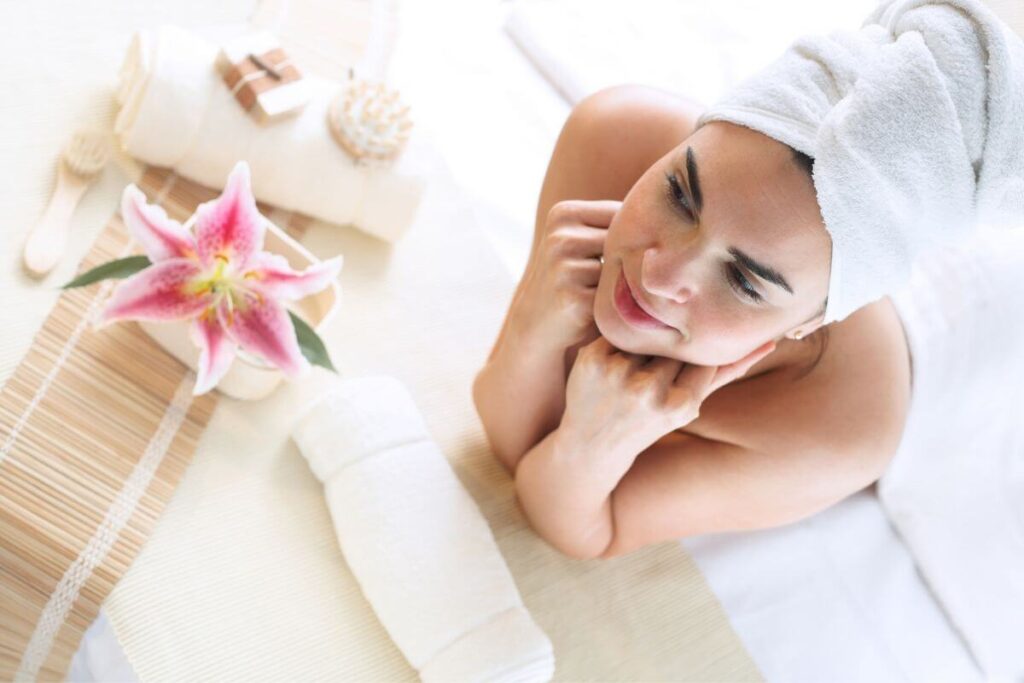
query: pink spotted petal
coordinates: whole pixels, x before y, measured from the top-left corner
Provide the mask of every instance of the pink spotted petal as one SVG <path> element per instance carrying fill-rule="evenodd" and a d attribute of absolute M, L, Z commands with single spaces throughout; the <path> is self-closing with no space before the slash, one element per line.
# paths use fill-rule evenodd
<path fill-rule="evenodd" d="M 251 190 L 249 167 L 245 161 L 239 161 L 230 174 L 224 191 L 218 198 L 201 204 L 196 210 L 195 233 L 198 253 L 204 265 L 210 266 L 219 254 L 227 258 L 238 271 L 244 269 L 250 257 L 262 250 L 265 230 L 265 218 L 259 213 Z"/>
<path fill-rule="evenodd" d="M 309 371 L 310 365 L 302 354 L 297 341 L 294 327 L 286 310 L 281 304 L 270 298 L 251 291 L 244 291 L 236 298 L 233 310 L 229 310 L 226 297 L 218 308 L 218 317 L 228 336 L 242 348 L 261 357 L 281 370 L 287 376 L 294 379 Z"/>
<path fill-rule="evenodd" d="M 257 288 L 266 295 L 276 299 L 296 300 L 324 289 L 336 278 L 341 269 L 343 259 L 340 255 L 328 260 L 311 265 L 301 272 L 293 270 L 283 255 L 266 252 L 255 254 L 250 263 L 250 270 L 244 276 L 252 281 L 252 286 Z"/>
<path fill-rule="evenodd" d="M 196 258 L 196 246 L 192 235 L 178 222 L 168 217 L 166 211 L 158 205 L 147 203 L 145 196 L 137 186 L 130 184 L 125 189 L 122 196 L 121 213 L 123 220 L 131 235 L 142 245 L 147 256 L 154 262 L 175 258 L 187 257 Z"/>
<path fill-rule="evenodd" d="M 225 333 L 214 308 L 210 308 L 191 323 L 190 333 L 193 341 L 200 349 L 196 384 L 193 390 L 193 395 L 202 395 L 217 385 L 229 369 L 235 357 L 235 346 Z"/>
<path fill-rule="evenodd" d="M 98 327 L 120 320 L 130 319 L 154 321 L 177 320 L 196 316 L 212 303 L 212 293 L 199 293 L 196 281 L 201 272 L 199 264 L 194 259 L 174 258 L 154 263 L 118 284 L 99 317 Z"/>

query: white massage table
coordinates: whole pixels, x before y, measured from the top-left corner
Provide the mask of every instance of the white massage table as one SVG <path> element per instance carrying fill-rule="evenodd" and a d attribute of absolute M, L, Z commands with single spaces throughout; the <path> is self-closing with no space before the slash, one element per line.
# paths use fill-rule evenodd
<path fill-rule="evenodd" d="M 870 488 L 809 519 L 775 530 L 680 539 L 693 556 L 729 615 L 731 623 L 767 679 L 775 681 L 858 681 L 981 680 L 967 651 L 916 572 L 910 554 L 893 533 Z M 431 129 L 483 230 L 516 279 L 522 271 L 530 245 L 536 201 L 552 145 L 571 106 L 501 28 L 512 2 L 457 0 L 455 11 L 441 10 L 437 3 L 407 2 L 391 76 L 412 103 L 416 122 Z M 83 640 L 68 680 L 130 680 L 134 677 L 102 612 Z M 196 3 L 191 18 L 196 24 L 207 18 Z M 235 7 L 243 21 L 248 11 Z"/>

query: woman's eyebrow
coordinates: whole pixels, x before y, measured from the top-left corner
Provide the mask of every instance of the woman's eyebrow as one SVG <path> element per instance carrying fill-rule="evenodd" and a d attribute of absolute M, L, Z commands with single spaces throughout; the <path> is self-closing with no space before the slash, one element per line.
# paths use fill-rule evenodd
<path fill-rule="evenodd" d="M 736 247 L 730 247 L 728 251 L 739 262 L 763 280 L 774 284 L 784 289 L 791 294 L 794 294 L 793 290 L 783 276 L 773 268 L 760 263 Z"/>

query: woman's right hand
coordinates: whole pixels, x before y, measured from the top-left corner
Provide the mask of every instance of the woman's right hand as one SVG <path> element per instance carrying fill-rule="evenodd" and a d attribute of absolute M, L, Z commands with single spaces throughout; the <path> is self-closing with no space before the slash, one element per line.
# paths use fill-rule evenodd
<path fill-rule="evenodd" d="M 623 202 L 612 200 L 564 200 L 553 205 L 548 213 L 544 227 L 524 273 L 521 292 L 512 306 L 511 318 L 519 328 L 521 334 L 527 335 L 535 342 L 548 348 L 567 348 L 593 337 L 594 318 L 593 313 L 595 295 L 600 276 L 607 228 Z"/>

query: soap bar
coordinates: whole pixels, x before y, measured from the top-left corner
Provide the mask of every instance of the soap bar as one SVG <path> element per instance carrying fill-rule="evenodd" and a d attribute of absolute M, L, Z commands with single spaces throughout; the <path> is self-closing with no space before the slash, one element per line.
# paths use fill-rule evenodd
<path fill-rule="evenodd" d="M 275 36 L 265 31 L 235 38 L 221 46 L 216 63 L 226 86 L 231 90 L 239 104 L 259 122 L 264 123 L 277 120 L 293 115 L 302 109 L 310 99 L 311 93 L 308 82 L 283 49 Z"/>

